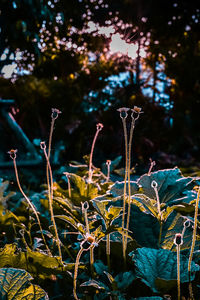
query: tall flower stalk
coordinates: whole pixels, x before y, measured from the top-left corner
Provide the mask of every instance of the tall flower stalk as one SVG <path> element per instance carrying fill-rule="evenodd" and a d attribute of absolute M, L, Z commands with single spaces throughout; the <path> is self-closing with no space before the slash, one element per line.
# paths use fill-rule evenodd
<path fill-rule="evenodd" d="M 128 116 L 128 111 L 131 109 L 124 107 L 123 107 L 116 110 L 120 112 L 120 117 L 122 121 L 124 134 L 125 146 L 125 165 L 124 184 L 123 199 L 123 203 L 122 222 L 122 230 L 123 228 L 122 234 L 122 238 L 123 256 L 124 262 L 126 261 L 126 257 L 125 240 L 124 230 L 125 228 L 125 220 L 126 204 L 127 190 L 126 192 L 127 186 L 125 185 L 127 185 L 128 167 L 128 138 L 127 129 L 126 120 Z"/>
<path fill-rule="evenodd" d="M 46 146 L 45 142 L 41 142 L 40 145 L 42 150 L 43 150 L 48 167 L 48 172 L 49 176 L 47 178 L 48 192 L 49 202 L 49 206 L 51 218 L 51 222 L 52 221 L 55 234 L 57 247 L 58 247 L 59 256 L 61 259 L 62 261 L 62 254 L 60 244 L 59 235 L 58 237 L 58 232 L 54 216 L 53 207 L 53 179 L 51 166 L 50 164 L 46 150 Z"/>
<path fill-rule="evenodd" d="M 195 208 L 194 221 L 193 232 L 192 239 L 192 243 L 191 245 L 189 259 L 188 264 L 189 282 L 189 288 L 190 298 L 193 299 L 194 299 L 193 296 L 191 280 L 191 266 L 193 254 L 195 246 L 196 239 L 197 225 L 198 210 L 200 195 L 200 187 L 199 185 L 196 201 Z"/>
<path fill-rule="evenodd" d="M 90 156 L 89 163 L 89 170 L 88 183 L 92 183 L 92 177 L 93 173 L 92 166 L 92 161 L 94 149 L 95 144 L 99 133 L 102 129 L 103 128 L 103 124 L 102 123 L 98 123 L 96 126 L 96 131 L 92 144 Z"/>
<path fill-rule="evenodd" d="M 37 212 L 34 206 L 31 201 L 28 197 L 24 192 L 21 186 L 19 178 L 17 166 L 16 161 L 16 156 L 17 150 L 13 150 L 13 149 L 8 152 L 10 156 L 10 157 L 13 161 L 13 163 L 16 179 L 18 187 L 21 193 L 24 197 L 34 213 L 37 220 L 39 226 L 42 239 L 49 255 L 52 256 L 52 255 L 44 237 L 42 228 L 40 220 Z"/>
<path fill-rule="evenodd" d="M 56 242 L 58 249 L 59 255 L 62 261 L 62 255 L 61 251 L 60 242 L 58 234 L 57 228 L 54 217 L 53 208 L 53 179 L 51 166 L 50 161 L 51 148 L 53 132 L 55 123 L 55 121 L 58 117 L 61 112 L 61 111 L 55 108 L 52 108 L 51 121 L 50 132 L 49 137 L 48 148 L 48 152 L 46 152 L 46 146 L 45 142 L 41 142 L 40 146 L 44 153 L 46 161 L 46 174 L 48 190 L 49 203 L 49 207 L 51 218 L 51 220 L 53 224 L 56 240 Z"/>
<path fill-rule="evenodd" d="M 181 233 L 177 233 L 175 236 L 174 243 L 176 245 L 177 255 L 177 292 L 178 296 L 177 294 L 177 299 L 179 300 L 181 299 L 181 295 L 180 280 L 180 247 L 183 243 L 183 237 Z"/>
<path fill-rule="evenodd" d="M 131 120 L 132 118 L 131 125 L 129 138 L 128 153 L 128 207 L 127 220 L 126 229 L 128 233 L 129 228 L 130 218 L 131 200 L 131 181 L 130 177 L 131 171 L 131 152 L 133 136 L 135 125 L 136 120 L 137 120 L 142 112 L 140 108 L 136 106 L 135 105 L 133 109 L 131 109 Z M 125 242 L 125 250 L 126 252 L 127 244 L 127 237 L 126 235 Z"/>

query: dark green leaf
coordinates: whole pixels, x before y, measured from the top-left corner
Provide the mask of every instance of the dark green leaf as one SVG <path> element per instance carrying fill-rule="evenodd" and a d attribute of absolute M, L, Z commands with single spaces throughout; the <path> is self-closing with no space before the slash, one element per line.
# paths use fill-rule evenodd
<path fill-rule="evenodd" d="M 40 288 L 39 286 L 31 284 L 29 281 L 33 279 L 31 275 L 24 270 L 19 269 L 7 268 L 3 268 L 1 269 L 0 270 L 0 298 L 3 299 L 12 299 L 23 300 L 27 299 L 44 300 L 49 299 L 48 296 L 45 291 Z"/>

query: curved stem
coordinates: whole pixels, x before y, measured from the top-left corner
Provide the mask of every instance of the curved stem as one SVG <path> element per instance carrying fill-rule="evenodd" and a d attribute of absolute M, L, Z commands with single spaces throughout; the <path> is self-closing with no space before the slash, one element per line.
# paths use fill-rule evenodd
<path fill-rule="evenodd" d="M 79 261 L 83 251 L 85 250 L 82 248 L 81 247 L 77 255 L 75 265 L 74 273 L 73 286 L 73 294 L 75 299 L 78 300 L 79 300 L 78 295 L 77 297 L 76 291 L 77 279 L 78 271 Z"/>
<path fill-rule="evenodd" d="M 130 177 L 131 161 L 131 150 L 133 135 L 133 133 L 135 125 L 135 120 L 133 117 L 132 119 L 130 133 L 129 139 L 128 154 L 128 210 L 127 219 L 127 223 L 126 228 L 128 233 L 130 217 L 131 199 L 131 188 Z M 126 235 L 125 242 L 125 250 L 126 252 L 127 244 L 127 237 Z"/>
<path fill-rule="evenodd" d="M 192 239 L 192 243 L 190 251 L 189 259 L 188 264 L 189 280 L 189 290 L 191 299 L 193 299 L 192 287 L 191 280 L 191 268 L 192 258 L 195 246 L 196 238 L 197 225 L 198 209 L 200 194 L 200 186 L 198 189 L 198 192 L 196 200 L 195 210 L 194 221 L 193 234 Z"/>
<path fill-rule="evenodd" d="M 49 176 L 47 178 L 48 192 L 49 202 L 49 206 L 51 217 L 51 221 L 52 221 L 55 233 L 57 246 L 58 248 L 59 255 L 62 262 L 62 254 L 61 250 L 59 237 L 58 234 L 57 227 L 55 221 L 53 210 L 53 180 L 52 171 L 48 156 L 47 157 L 46 149 L 43 149 L 46 160 L 47 161 L 48 171 Z M 50 180 L 49 178 L 50 176 Z"/>
<path fill-rule="evenodd" d="M 180 300 L 181 293 L 180 286 L 180 246 L 181 245 L 177 244 L 177 282 L 178 296 L 178 300 Z"/>
<path fill-rule="evenodd" d="M 90 249 L 90 262 L 91 274 L 93 278 L 94 272 L 93 266 L 94 262 L 94 247 L 91 246 Z"/>
<path fill-rule="evenodd" d="M 123 232 L 122 236 L 123 248 L 123 254 L 124 262 L 126 262 L 126 256 L 125 239 L 124 231 L 125 227 L 125 220 L 126 202 L 126 191 L 127 187 L 126 187 L 128 171 L 128 140 L 127 131 L 126 122 L 126 118 L 122 118 L 123 128 L 124 132 L 125 146 L 125 171 L 124 184 L 123 201 L 123 207 L 122 222 L 122 226 Z"/>
<path fill-rule="evenodd" d="M 48 252 L 48 254 L 52 256 L 52 255 L 48 246 L 44 237 L 42 228 L 40 220 L 37 212 L 34 206 L 30 200 L 24 192 L 21 186 L 19 179 L 17 167 L 16 160 L 14 157 L 13 162 L 15 173 L 16 179 L 18 187 L 21 193 L 24 197 L 29 205 L 33 211 L 36 217 L 40 230 L 42 238 L 44 242 L 46 248 Z"/>
<path fill-rule="evenodd" d="M 106 249 L 107 261 L 108 269 L 110 272 L 110 234 L 108 234 L 106 238 Z"/>
<path fill-rule="evenodd" d="M 89 173 L 88 182 L 91 183 L 92 181 L 92 173 L 93 175 L 92 166 L 92 160 L 93 156 L 94 148 L 97 138 L 98 135 L 100 131 L 98 128 L 94 137 L 91 149 L 89 164 Z"/>

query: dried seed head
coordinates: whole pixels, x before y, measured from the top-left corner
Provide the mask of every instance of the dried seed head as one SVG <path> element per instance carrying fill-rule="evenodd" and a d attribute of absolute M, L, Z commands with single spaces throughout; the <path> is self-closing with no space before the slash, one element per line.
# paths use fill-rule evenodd
<path fill-rule="evenodd" d="M 190 225 L 190 220 L 188 219 L 183 223 L 185 224 L 183 224 L 185 228 L 188 228 Z"/>
<path fill-rule="evenodd" d="M 12 150 L 8 151 L 8 155 L 9 154 L 11 159 L 15 159 L 16 158 L 16 154 L 18 150 L 16 149 L 10 149 Z"/>
<path fill-rule="evenodd" d="M 140 113 L 142 113 L 142 109 L 140 107 L 134 106 L 133 110 L 132 108 L 131 111 L 139 114 Z"/>
<path fill-rule="evenodd" d="M 87 242 L 89 242 L 91 244 L 95 242 L 95 238 L 91 235 L 90 234 L 87 238 Z"/>
<path fill-rule="evenodd" d="M 97 131 L 101 131 L 103 127 L 104 127 L 102 123 L 99 123 L 95 126 L 97 127 Z"/>
<path fill-rule="evenodd" d="M 131 116 L 132 119 L 137 120 L 139 117 L 141 113 L 143 113 L 141 108 L 136 106 L 135 105 L 133 109 L 130 110 L 132 111 Z"/>
<path fill-rule="evenodd" d="M 40 147 L 43 151 L 44 150 L 46 149 L 46 145 L 45 141 L 41 141 L 40 143 Z"/>
<path fill-rule="evenodd" d="M 52 113 L 51 115 L 52 119 L 55 119 L 53 120 L 57 119 L 59 114 L 62 113 L 61 111 L 55 108 L 52 108 Z"/>
<path fill-rule="evenodd" d="M 82 205 L 82 210 L 85 211 L 83 210 L 88 210 L 89 209 L 89 205 L 87 201 L 83 202 L 85 203 L 81 203 Z"/>
<path fill-rule="evenodd" d="M 111 160 L 107 160 L 106 163 L 107 166 L 110 166 L 111 164 Z"/>
<path fill-rule="evenodd" d="M 183 243 L 182 234 L 181 233 L 177 233 L 175 236 L 174 240 L 174 244 L 177 245 L 182 245 Z"/>
<path fill-rule="evenodd" d="M 151 184 L 151 187 L 154 189 L 158 187 L 158 185 L 156 181 L 154 179 Z"/>
<path fill-rule="evenodd" d="M 123 107 L 116 110 L 120 112 L 120 116 L 123 120 L 124 119 L 128 117 L 128 111 L 131 109 L 129 108 Z"/>

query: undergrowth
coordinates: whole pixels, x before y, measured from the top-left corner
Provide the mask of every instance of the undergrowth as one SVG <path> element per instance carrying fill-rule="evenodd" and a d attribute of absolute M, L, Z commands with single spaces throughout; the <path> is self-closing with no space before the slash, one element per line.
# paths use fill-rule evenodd
<path fill-rule="evenodd" d="M 41 145 L 46 165 L 46 179 L 41 183 L 42 191 L 38 192 L 28 191 L 20 182 L 17 165 L 17 148 L 9 151 L 13 163 L 16 180 L 19 190 L 12 192 L 10 183 L 2 178 L 0 187 L 0 299 L 83 299 L 90 300 L 117 299 L 121 300 L 146 299 L 158 300 L 163 299 L 200 299 L 200 287 L 199 283 L 200 267 L 200 240 L 198 215 L 200 191 L 199 177 L 185 177 L 177 167 L 170 169 L 152 171 L 156 162 L 151 162 L 149 172 L 139 177 L 133 176 L 131 167 L 132 149 L 132 140 L 137 122 L 142 122 L 142 117 L 138 120 L 141 113 L 141 108 L 135 107 L 131 111 L 131 116 L 128 108 L 119 109 L 125 136 L 125 167 L 119 169 L 122 157 L 118 157 L 112 161 L 108 159 L 100 168 L 94 167 L 92 158 L 95 153 L 95 146 L 98 142 L 98 135 L 103 133 L 103 125 L 99 122 L 91 148 L 91 154 L 85 156 L 85 165 L 75 161 L 63 167 L 59 180 L 55 181 L 51 164 L 51 149 L 53 129 L 60 110 L 53 109 L 49 140 L 48 144 L 42 141 Z M 123 178 L 115 179 L 118 173 L 123 173 Z M 129 133 L 127 129 L 127 124 L 132 121 Z"/>

